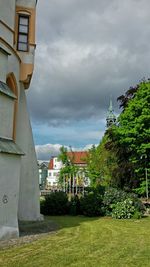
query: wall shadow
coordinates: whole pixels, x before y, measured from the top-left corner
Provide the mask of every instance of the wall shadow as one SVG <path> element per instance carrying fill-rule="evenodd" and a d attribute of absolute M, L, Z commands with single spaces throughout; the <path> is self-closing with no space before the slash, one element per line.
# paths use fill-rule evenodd
<path fill-rule="evenodd" d="M 92 217 L 78 216 L 72 216 L 66 215 L 64 216 L 44 216 L 44 220 L 42 221 L 29 221 L 31 222 L 23 221 L 19 221 L 19 225 L 20 237 L 24 236 L 41 234 L 44 233 L 56 232 L 62 229 L 66 228 L 70 228 L 80 226 L 80 224 L 81 224 L 88 221 L 88 222 L 97 220 L 101 217 Z"/>

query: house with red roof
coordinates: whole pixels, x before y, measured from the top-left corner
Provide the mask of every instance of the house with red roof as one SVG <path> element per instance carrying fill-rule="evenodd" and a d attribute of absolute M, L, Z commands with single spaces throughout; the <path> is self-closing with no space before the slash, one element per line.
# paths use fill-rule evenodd
<path fill-rule="evenodd" d="M 68 157 L 72 163 L 76 166 L 81 167 L 86 167 L 87 165 L 86 161 L 88 156 L 88 152 L 86 151 L 76 151 L 78 152 L 70 151 L 72 152 L 67 152 Z"/>
<path fill-rule="evenodd" d="M 53 157 L 52 159 L 51 157 L 48 167 L 47 185 L 48 190 L 50 188 L 56 188 L 58 184 L 59 174 L 62 167 L 63 169 L 63 164 L 59 159 L 58 157 Z M 78 167 L 82 170 L 82 169 L 86 168 L 87 165 L 86 160 L 88 156 L 88 152 L 86 151 L 70 151 L 72 152 L 67 152 L 67 155 L 69 159 L 72 164 Z"/>

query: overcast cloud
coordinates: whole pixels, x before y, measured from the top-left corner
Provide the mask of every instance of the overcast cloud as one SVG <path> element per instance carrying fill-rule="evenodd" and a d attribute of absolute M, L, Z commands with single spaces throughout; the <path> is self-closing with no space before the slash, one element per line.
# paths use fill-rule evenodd
<path fill-rule="evenodd" d="M 44 145 L 37 145 L 36 148 L 37 157 L 40 161 L 42 159 L 44 161 L 49 161 L 51 157 L 56 157 L 58 156 L 60 152 L 60 148 L 63 146 L 59 144 L 46 144 Z M 80 150 L 88 151 L 93 145 L 94 144 L 89 144 L 84 147 L 81 148 L 71 147 L 72 152 L 73 151 L 82 151 Z M 64 147 L 66 147 L 68 151 L 70 151 L 70 147 L 66 146 Z M 97 146 L 97 144 L 94 145 Z"/>
<path fill-rule="evenodd" d="M 37 7 L 37 44 L 34 76 L 32 82 L 31 87 L 28 93 L 28 102 L 32 120 L 33 130 L 36 145 L 55 144 L 61 144 L 70 145 L 80 148 L 92 143 L 98 143 L 105 129 L 105 119 L 110 97 L 111 94 L 114 104 L 114 109 L 118 114 L 118 105 L 116 101 L 117 97 L 125 92 L 129 87 L 137 83 L 144 77 L 149 78 L 150 60 L 150 51 L 149 47 L 150 39 L 150 15 L 149 17 L 150 4 L 150 0 L 53 0 L 48 1 L 39 1 Z"/>

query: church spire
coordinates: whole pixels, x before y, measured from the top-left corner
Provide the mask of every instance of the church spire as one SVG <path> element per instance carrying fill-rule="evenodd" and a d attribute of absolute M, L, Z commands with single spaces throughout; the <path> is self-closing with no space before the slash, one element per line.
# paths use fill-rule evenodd
<path fill-rule="evenodd" d="M 115 124 L 116 120 L 116 115 L 115 117 L 112 103 L 112 99 L 110 97 L 110 102 L 108 111 L 106 120 L 107 124 L 107 128 L 108 128 L 114 124 Z"/>

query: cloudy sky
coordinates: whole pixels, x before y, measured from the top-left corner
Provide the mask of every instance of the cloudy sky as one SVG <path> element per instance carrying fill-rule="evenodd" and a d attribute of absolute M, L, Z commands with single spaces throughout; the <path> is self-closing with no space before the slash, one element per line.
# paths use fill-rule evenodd
<path fill-rule="evenodd" d="M 115 113 L 119 113 L 118 105 L 116 98 L 124 93 L 131 85 L 135 85 L 144 77 L 149 78 L 150 62 L 150 0 L 144 0 L 48 0 L 38 1 L 37 10 L 37 44 L 35 65 L 35 69 L 30 89 L 27 93 L 28 103 L 31 120 L 38 159 L 47 160 L 53 155 L 57 154 L 61 145 L 72 146 L 73 150 L 80 149 L 86 149 L 90 147 L 90 144 L 98 144 L 105 131 L 105 120 L 109 103 L 110 95 L 112 97 Z"/>

